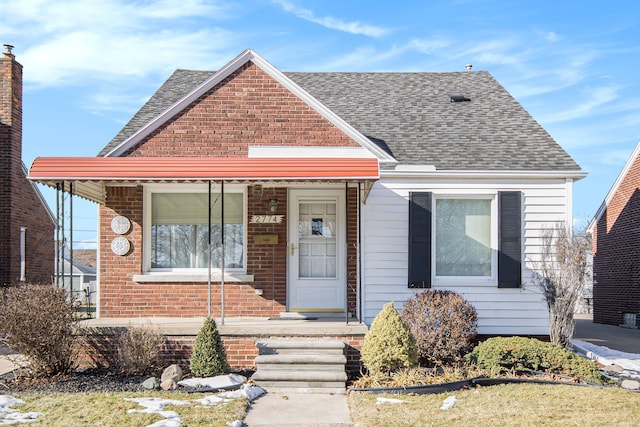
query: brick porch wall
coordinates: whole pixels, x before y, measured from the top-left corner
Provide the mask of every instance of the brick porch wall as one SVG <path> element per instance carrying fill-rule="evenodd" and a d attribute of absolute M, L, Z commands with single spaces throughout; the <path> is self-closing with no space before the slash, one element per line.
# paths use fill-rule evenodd
<path fill-rule="evenodd" d="M 228 364 L 232 370 L 255 370 L 255 359 L 258 355 L 257 342 L 266 339 L 287 339 L 292 337 L 272 336 L 267 337 L 246 335 L 242 336 L 229 336 L 221 335 L 225 349 Z M 162 367 L 174 363 L 179 365 L 188 372 L 189 363 L 196 337 L 195 335 L 167 335 L 161 358 Z M 108 365 L 113 356 L 112 352 L 116 350 L 116 343 L 115 336 L 110 334 L 93 335 L 91 346 L 85 348 L 85 358 L 92 365 Z M 323 337 L 323 339 L 333 339 L 345 342 L 347 362 L 346 370 L 353 373 L 361 372 L 362 366 L 360 359 L 360 352 L 364 338 L 363 334 L 362 335 L 340 336 Z M 316 338 L 318 337 L 301 337 L 297 336 L 296 339 Z"/>

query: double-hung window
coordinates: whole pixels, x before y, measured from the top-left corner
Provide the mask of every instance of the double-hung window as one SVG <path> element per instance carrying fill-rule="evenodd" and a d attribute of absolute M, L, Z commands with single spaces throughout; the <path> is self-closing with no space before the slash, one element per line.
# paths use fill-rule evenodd
<path fill-rule="evenodd" d="M 444 285 L 476 284 L 495 284 L 499 287 L 519 287 L 521 282 L 521 246 L 522 220 L 521 193 L 517 191 L 499 191 L 492 194 L 464 195 L 434 194 L 430 192 L 414 192 L 410 194 L 409 213 L 409 288 L 431 288 L 432 283 Z"/>
<path fill-rule="evenodd" d="M 224 245 L 224 268 L 233 271 L 245 271 L 245 204 L 244 195 L 241 189 L 224 190 L 224 216 L 222 210 L 223 202 L 221 192 L 208 193 L 208 186 L 195 186 L 154 186 L 147 189 L 146 197 L 147 221 L 147 259 L 148 271 L 195 271 L 208 269 L 210 261 L 212 269 L 220 269 L 222 265 L 223 243 Z"/>
<path fill-rule="evenodd" d="M 435 267 L 435 280 L 445 282 L 453 279 L 459 281 L 465 278 L 489 280 L 495 277 L 495 247 L 496 234 L 494 197 L 435 197 L 434 228 L 433 255 Z"/>

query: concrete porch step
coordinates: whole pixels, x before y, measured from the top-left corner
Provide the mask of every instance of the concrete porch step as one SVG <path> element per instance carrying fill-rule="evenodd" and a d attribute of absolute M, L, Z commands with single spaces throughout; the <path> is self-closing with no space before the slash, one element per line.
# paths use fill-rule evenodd
<path fill-rule="evenodd" d="M 292 340 L 267 340 L 256 343 L 259 353 L 255 359 L 256 371 L 252 377 L 255 382 L 269 391 L 290 392 L 345 393 L 345 383 L 347 379 L 345 368 L 347 360 L 345 356 L 345 343 L 337 340 L 314 339 Z"/>

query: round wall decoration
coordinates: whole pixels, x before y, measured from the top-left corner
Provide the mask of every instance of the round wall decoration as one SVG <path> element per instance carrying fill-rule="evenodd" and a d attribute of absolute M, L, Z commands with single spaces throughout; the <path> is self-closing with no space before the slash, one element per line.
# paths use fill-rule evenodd
<path fill-rule="evenodd" d="M 130 231 L 131 226 L 131 222 L 127 217 L 123 216 L 117 216 L 112 219 L 111 224 L 111 229 L 116 233 L 121 235 L 125 234 Z"/>
<path fill-rule="evenodd" d="M 114 254 L 122 256 L 127 254 L 131 248 L 131 243 L 124 237 L 120 236 L 113 239 L 111 243 L 111 249 Z"/>

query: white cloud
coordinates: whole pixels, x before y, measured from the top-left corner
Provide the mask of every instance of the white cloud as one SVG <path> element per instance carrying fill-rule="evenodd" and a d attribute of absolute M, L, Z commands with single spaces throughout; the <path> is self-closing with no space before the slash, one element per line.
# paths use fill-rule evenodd
<path fill-rule="evenodd" d="M 357 21 L 353 22 L 346 22 L 338 18 L 328 16 L 322 17 L 316 17 L 313 11 L 299 7 L 286 0 L 274 0 L 274 3 L 282 7 L 285 11 L 293 14 L 299 18 L 318 24 L 327 28 L 353 34 L 363 35 L 375 38 L 381 37 L 389 33 L 391 30 L 383 27 L 364 24 Z"/>
<path fill-rule="evenodd" d="M 618 88 L 613 86 L 607 86 L 596 88 L 591 90 L 587 99 L 581 100 L 572 99 L 571 102 L 565 102 L 565 105 L 570 105 L 575 107 L 545 117 L 545 121 L 551 123 L 572 120 L 589 117 L 595 113 L 601 114 L 602 106 L 615 100 L 618 98 Z"/>
<path fill-rule="evenodd" d="M 208 68 L 221 65 L 238 52 L 229 52 L 227 47 L 234 44 L 239 37 L 226 30 L 211 25 L 211 21 L 224 16 L 230 6 L 219 7 L 216 1 L 196 0 L 151 0 L 143 2 L 132 2 L 124 0 L 33 0 L 6 2 L 0 0 L 4 12 L 0 16 L 0 36 L 4 33 L 14 34 L 16 28 L 22 30 L 14 35 L 19 41 L 6 40 L 17 46 L 14 52 L 25 68 L 25 86 L 32 88 L 62 85 L 82 85 L 90 82 L 147 76 L 153 73 L 166 73 L 178 64 L 183 67 Z M 193 25 L 194 19 L 207 18 L 208 26 Z M 2 35 L 8 39 L 13 37 Z"/>

